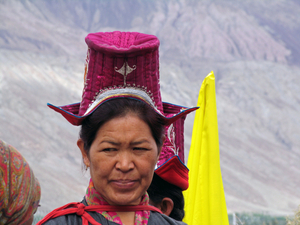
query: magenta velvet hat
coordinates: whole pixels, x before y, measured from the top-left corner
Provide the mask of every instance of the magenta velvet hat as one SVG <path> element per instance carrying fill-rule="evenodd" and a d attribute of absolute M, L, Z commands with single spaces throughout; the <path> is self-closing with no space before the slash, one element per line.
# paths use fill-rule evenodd
<path fill-rule="evenodd" d="M 179 187 L 183 190 L 187 189 L 189 185 L 189 177 L 188 175 L 189 171 L 183 162 L 184 162 L 184 123 L 186 116 L 185 114 L 173 123 L 166 127 L 166 138 L 162 148 L 161 153 L 156 166 L 155 173 L 163 179 L 168 182 L 174 185 Z M 169 103 L 163 102 L 163 111 L 166 116 L 172 117 L 180 112 L 183 107 Z"/>
<path fill-rule="evenodd" d="M 160 43 L 156 36 L 134 32 L 122 32 L 116 31 L 114 32 L 106 32 L 92 33 L 87 36 L 85 40 L 88 46 L 88 49 L 84 79 L 84 87 L 81 102 L 69 105 L 61 106 L 47 105 L 52 109 L 60 113 L 73 125 L 81 125 L 83 120 L 105 102 L 115 98 L 132 98 L 143 101 L 148 104 L 159 114 L 165 119 L 167 124 L 171 124 L 181 117 L 197 109 L 198 107 L 189 108 L 181 107 L 179 111 L 171 116 L 165 116 L 163 112 L 163 106 L 161 96 L 159 80 L 159 54 L 158 49 Z"/>

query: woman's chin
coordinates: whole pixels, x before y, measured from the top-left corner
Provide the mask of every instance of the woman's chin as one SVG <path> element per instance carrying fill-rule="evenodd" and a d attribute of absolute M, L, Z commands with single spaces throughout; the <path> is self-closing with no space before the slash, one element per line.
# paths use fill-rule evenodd
<path fill-rule="evenodd" d="M 141 201 L 141 197 L 140 196 L 136 197 L 136 195 L 130 195 L 130 193 L 117 193 L 113 196 L 114 197 L 107 200 L 110 205 L 139 205 L 140 201 Z"/>

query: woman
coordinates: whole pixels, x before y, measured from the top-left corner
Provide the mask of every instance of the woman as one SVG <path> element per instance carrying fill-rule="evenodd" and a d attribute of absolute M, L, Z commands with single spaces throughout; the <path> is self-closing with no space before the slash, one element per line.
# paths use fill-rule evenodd
<path fill-rule="evenodd" d="M 149 198 L 146 191 L 150 184 L 153 176 L 155 166 L 158 160 L 164 140 L 164 127 L 197 108 L 182 108 L 181 112 L 167 118 L 163 113 L 163 105 L 160 94 L 158 52 L 159 41 L 155 36 L 131 32 L 113 32 L 103 33 L 88 34 L 86 41 L 88 48 L 87 61 L 84 78 L 85 82 L 81 103 L 58 107 L 49 104 L 49 107 L 60 113 L 73 125 L 81 125 L 80 137 L 77 144 L 81 152 L 85 166 L 90 169 L 91 179 L 85 197 L 81 203 L 72 203 L 55 210 L 45 217 L 39 224 L 51 225 L 58 224 L 114 224 L 177 224 L 180 223 L 162 214 L 154 207 L 149 206 Z"/>
<path fill-rule="evenodd" d="M 0 140 L 0 225 L 31 225 L 33 221 L 33 216 L 37 209 L 40 199 L 41 192 L 40 191 L 40 186 L 38 181 L 35 177 L 32 171 L 27 162 L 17 150 L 13 147 Z"/>

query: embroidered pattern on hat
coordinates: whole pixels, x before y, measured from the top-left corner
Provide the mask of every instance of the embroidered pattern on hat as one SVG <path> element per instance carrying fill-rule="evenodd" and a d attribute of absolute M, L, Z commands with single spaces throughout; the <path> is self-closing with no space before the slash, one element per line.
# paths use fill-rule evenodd
<path fill-rule="evenodd" d="M 174 154 L 177 155 L 178 155 L 178 151 L 180 150 L 176 147 L 175 141 L 176 135 L 174 131 L 174 126 L 172 123 L 168 128 L 167 132 L 167 136 L 169 140 L 169 143 L 172 145 L 168 146 L 172 151 L 173 149 Z"/>
<path fill-rule="evenodd" d="M 160 114 L 163 115 L 157 108 L 154 102 L 150 96 L 144 91 L 138 88 L 126 87 L 127 88 L 123 88 L 109 89 L 103 92 L 102 92 L 96 96 L 95 100 L 89 107 L 85 113 L 84 116 L 88 114 L 100 104 L 106 100 L 110 99 L 111 98 L 126 96 L 129 97 L 134 97 L 142 100 L 148 104 Z"/>
<path fill-rule="evenodd" d="M 84 87 L 88 86 L 87 85 L 87 81 L 86 77 L 88 72 L 88 66 L 90 58 L 90 48 L 88 48 L 87 53 L 87 55 L 85 64 L 85 68 L 84 72 L 85 70 L 84 75 Z"/>
<path fill-rule="evenodd" d="M 125 61 L 122 67 L 119 70 L 116 66 L 115 69 L 115 71 L 119 73 L 124 76 L 124 88 L 126 85 L 126 81 L 127 75 L 136 69 L 136 65 L 134 65 L 131 67 L 129 66 L 127 61 Z"/>

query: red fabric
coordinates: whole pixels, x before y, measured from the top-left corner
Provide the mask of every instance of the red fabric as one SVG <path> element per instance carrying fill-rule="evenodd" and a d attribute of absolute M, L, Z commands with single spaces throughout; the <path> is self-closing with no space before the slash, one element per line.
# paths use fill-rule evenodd
<path fill-rule="evenodd" d="M 47 221 L 54 218 L 65 215 L 71 214 L 75 214 L 75 213 L 82 218 L 82 225 L 88 225 L 89 222 L 93 225 L 101 225 L 101 224 L 94 220 L 87 212 L 92 211 L 114 211 L 118 212 L 137 211 L 146 210 L 155 211 L 161 213 L 162 213 L 160 210 L 153 206 L 148 205 L 126 206 L 103 205 L 86 206 L 82 203 L 77 203 L 73 202 L 75 203 L 70 203 L 56 209 L 51 212 L 47 215 L 40 221 L 35 225 L 41 225 Z"/>
<path fill-rule="evenodd" d="M 155 105 L 154 109 L 162 114 L 163 108 L 159 80 L 159 52 L 158 50 L 160 42 L 156 36 L 134 32 L 122 32 L 116 31 L 114 32 L 101 32 L 88 34 L 85 40 L 88 46 L 88 49 L 84 79 L 84 87 L 80 104 L 75 104 L 58 107 L 48 104 L 49 107 L 60 113 L 73 125 L 80 125 L 84 119 L 103 103 L 101 100 L 99 104 L 91 106 L 98 97 L 109 90 L 122 90 L 127 89 L 143 91 Z M 170 124 L 182 116 L 196 109 L 196 107 L 184 111 L 170 118 L 164 118 Z"/>
<path fill-rule="evenodd" d="M 183 115 L 177 120 L 172 124 L 166 128 L 165 139 L 159 159 L 157 163 L 157 168 L 154 172 L 166 181 L 184 190 L 188 188 L 188 168 L 183 164 L 184 160 L 184 122 L 187 115 Z M 180 115 L 181 112 L 187 108 L 169 103 L 163 102 L 163 112 L 165 116 L 171 118 L 175 115 Z"/>
<path fill-rule="evenodd" d="M 183 115 L 170 126 L 166 127 L 166 139 L 163 145 L 161 154 L 158 161 L 157 166 L 159 167 L 172 157 L 175 155 L 178 155 L 181 161 L 184 162 L 184 123 L 186 116 L 187 115 Z M 186 108 L 181 106 L 163 102 L 163 112 L 165 116 L 170 118 L 179 113 L 183 110 L 186 110 Z"/>
<path fill-rule="evenodd" d="M 68 122 L 69 122 L 73 125 L 77 126 L 81 125 L 82 121 L 87 117 L 80 117 L 75 114 L 74 111 L 77 112 L 78 112 L 79 106 L 79 104 L 75 104 L 59 107 L 57 107 L 53 105 L 48 103 L 48 107 L 59 113 L 66 118 Z M 70 107 L 73 106 L 75 107 Z"/>
<path fill-rule="evenodd" d="M 162 104 L 159 81 L 159 57 L 158 53 L 159 41 L 156 36 L 134 32 L 122 32 L 116 31 L 114 32 L 101 32 L 88 34 L 85 40 L 89 48 L 89 56 L 88 67 L 82 99 L 78 115 L 83 116 L 87 110 L 90 104 L 98 94 L 108 89 L 125 88 L 129 86 L 135 87 L 148 92 L 151 96 L 158 110 L 162 112 Z M 126 86 L 124 83 L 124 76 L 116 71 L 125 66 L 125 70 L 127 69 L 126 64 L 131 68 L 135 68 L 133 71 L 128 73 L 126 77 Z"/>
<path fill-rule="evenodd" d="M 188 174 L 189 170 L 188 169 L 180 160 L 178 156 L 174 156 L 161 166 L 155 170 L 155 173 L 163 179 L 168 182 L 179 187 L 183 190 L 187 189 L 189 185 L 188 178 Z"/>
<path fill-rule="evenodd" d="M 41 194 L 40 185 L 28 163 L 24 157 L 20 153 L 17 149 L 1 140 L 0 141 L 0 224 L 4 224 L 17 225 L 23 222 L 28 220 L 37 210 L 40 199 Z"/>
<path fill-rule="evenodd" d="M 118 54 L 116 53 L 122 54 L 127 53 L 125 54 L 136 53 L 143 54 L 143 50 L 144 51 L 154 50 L 158 48 L 159 44 L 159 40 L 154 35 L 150 35 L 136 32 L 125 32 L 116 31 L 112 32 L 101 32 L 88 34 L 86 38 L 86 42 L 89 47 L 101 52 L 105 52 L 107 54 Z"/>
<path fill-rule="evenodd" d="M 85 198 L 87 205 L 110 205 L 95 188 L 92 179 L 90 179 L 89 185 L 86 191 L 86 192 Z M 135 220 L 134 225 L 146 225 L 148 224 L 148 220 L 150 216 L 150 211 L 148 210 L 145 210 L 141 211 L 135 211 Z M 96 211 L 105 217 L 108 220 L 117 224 L 123 225 L 123 224 L 117 212 L 115 211 L 109 211 L 111 212 L 103 211 Z M 149 196 L 146 191 L 145 193 L 141 198 L 139 205 L 149 205 Z"/>
<path fill-rule="evenodd" d="M 83 120 L 88 116 L 91 114 L 87 114 L 86 116 L 79 116 L 73 112 L 78 112 L 79 106 L 79 104 L 74 104 L 62 106 L 55 106 L 51 104 L 47 103 L 48 107 L 61 114 L 69 122 L 73 125 L 77 126 L 81 125 Z M 167 126 L 171 124 L 180 118 L 199 108 L 200 107 L 193 107 L 181 111 L 181 112 L 173 116 L 169 117 L 165 117 L 163 118 L 166 122 Z"/>

